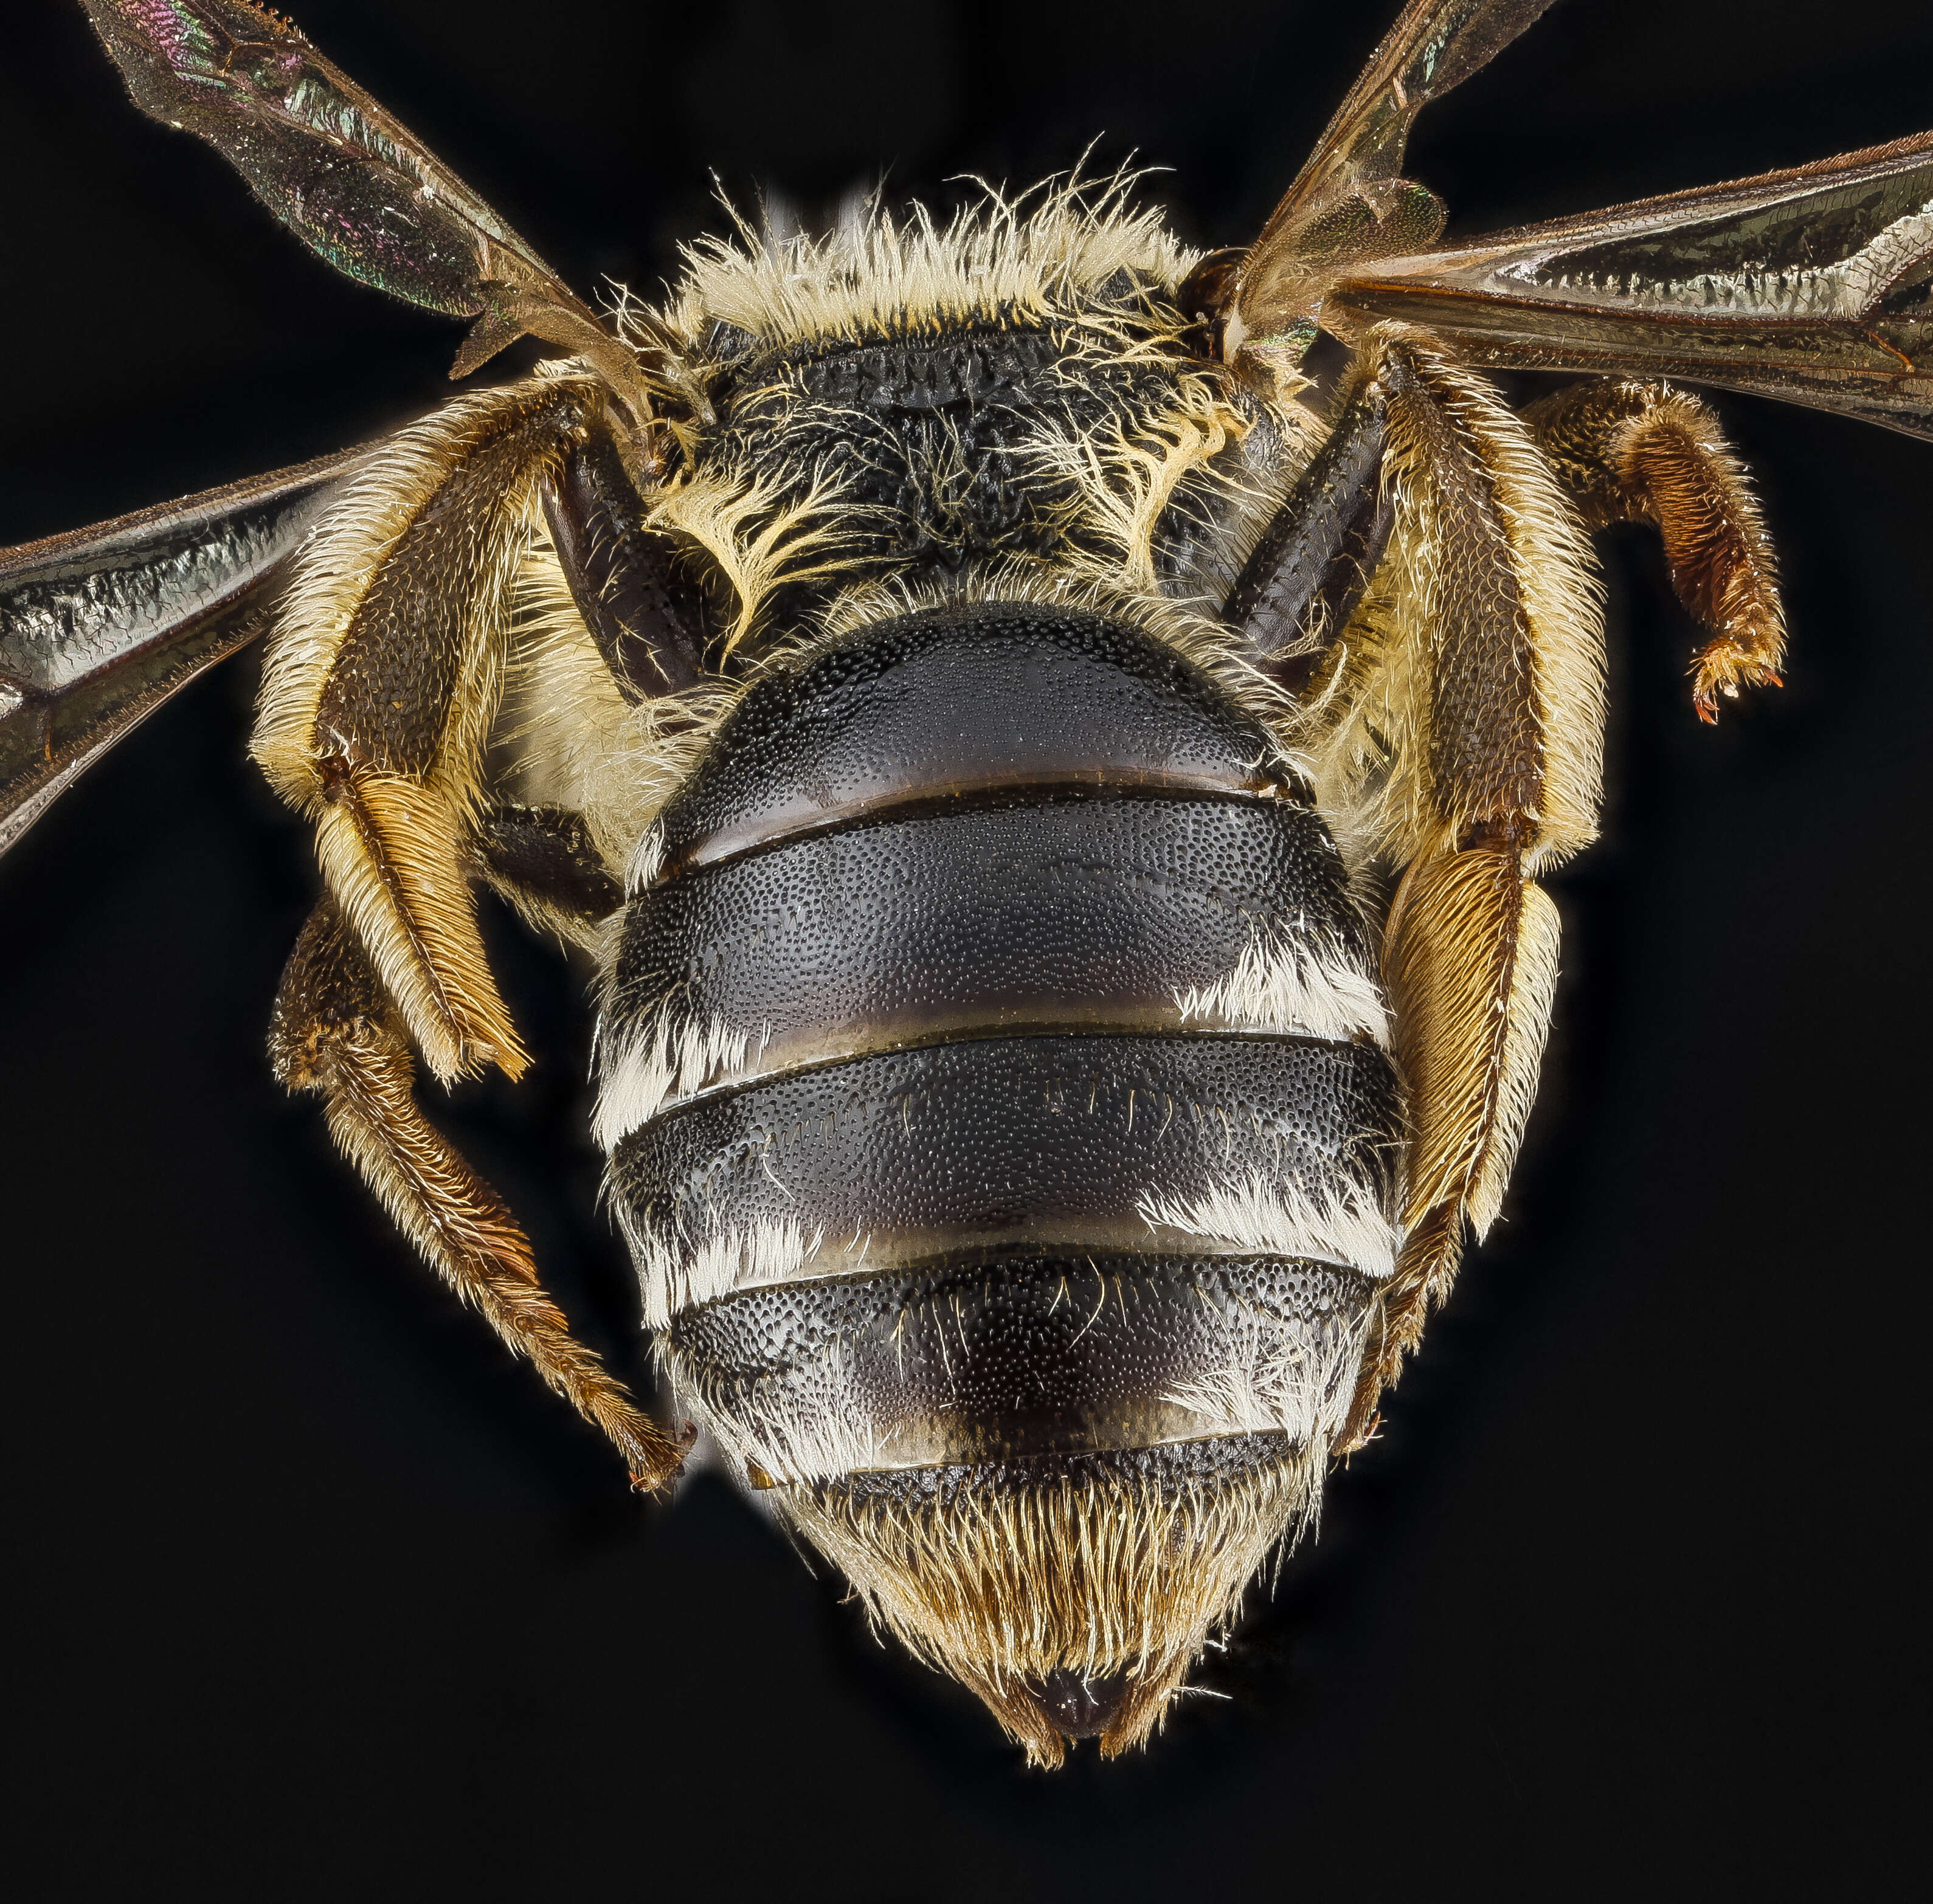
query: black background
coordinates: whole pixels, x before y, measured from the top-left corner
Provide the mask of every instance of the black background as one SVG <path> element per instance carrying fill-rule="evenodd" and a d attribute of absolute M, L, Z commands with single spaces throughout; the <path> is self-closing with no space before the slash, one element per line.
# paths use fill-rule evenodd
<path fill-rule="evenodd" d="M 1635 533 L 1608 548 L 1615 694 L 1605 842 L 1556 883 L 1568 930 L 1559 1032 L 1507 1221 L 1472 1263 L 1369 1451 L 1332 1481 L 1322 1538 L 1284 1580 L 1144 1757 L 1029 1776 L 970 1700 L 891 1653 L 715 1477 L 698 1476 L 669 1509 L 632 1500 L 609 1453 L 432 1286 L 260 1060 L 268 1002 L 314 882 L 306 840 L 244 763 L 247 664 L 201 683 L 116 752 L 0 866 L 0 1194 L 4 1194 L 12 1872 L 35 1897 L 553 1898 L 595 1883 L 608 1895 L 963 1900 L 1244 1896 L 1824 1896 L 1907 1883 L 1924 1788 L 1895 1734 L 1923 1727 L 1927 968 L 1933 446 L 1777 404 L 1720 398 L 1783 544 L 1795 640 L 1788 688 L 1702 731 L 1684 704 L 1685 628 Z M 889 161 L 896 185 L 931 192 L 962 171 L 1025 182 L 1099 148 L 1174 168 L 1151 182 L 1190 239 L 1220 244 L 1253 230 L 1385 22 L 1384 5 L 988 4 L 294 0 L 301 23 L 582 288 L 609 272 L 648 292 L 713 212 L 708 173 L 822 206 Z M 381 434 L 439 400 L 456 329 L 333 278 L 273 227 L 206 149 L 138 118 L 71 5 L 9 0 L 0 97 L 7 383 L 0 541 L 21 540 Z M 1467 233 L 1854 149 L 1933 122 L 1933 25 L 1919 1 L 1742 8 L 1713 0 L 1573 0 L 1424 120 L 1410 161 Z M 593 1201 L 578 981 L 499 919 L 492 926 L 510 997 L 546 1061 L 520 1090 L 479 1086 L 439 1115 L 513 1198 L 572 1315 L 623 1366 L 642 1368 L 630 1271 Z"/>

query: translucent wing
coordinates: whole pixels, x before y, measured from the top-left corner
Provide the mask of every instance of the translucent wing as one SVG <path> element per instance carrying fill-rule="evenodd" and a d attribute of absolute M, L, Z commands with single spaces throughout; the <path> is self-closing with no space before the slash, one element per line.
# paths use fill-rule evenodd
<path fill-rule="evenodd" d="M 338 482 L 365 452 L 353 450 L 0 553 L 0 852 L 5 852 L 91 763 L 190 680 L 257 635 L 282 579 L 284 564 Z"/>
<path fill-rule="evenodd" d="M 1377 318 L 1423 324 L 1477 365 L 1674 377 L 1834 410 L 1920 436 L 1933 437 L 1933 132 L 1793 170 L 1505 233 L 1453 251 L 1395 260 L 1342 274 L 1327 291 L 1322 322 L 1345 335 Z"/>
<path fill-rule="evenodd" d="M 1309 329 L 1322 283 L 1341 263 L 1411 253 L 1433 240 L 1443 229 L 1444 208 L 1427 189 L 1398 176 L 1410 128 L 1422 107 L 1468 78 L 1538 18 L 1552 0 L 1412 0 L 1378 47 L 1234 277 L 1232 305 L 1238 338 Z"/>
<path fill-rule="evenodd" d="M 525 331 L 590 358 L 622 392 L 636 368 L 595 317 L 513 231 L 409 133 L 284 20 L 246 0 L 83 0 L 94 25 L 140 108 L 154 119 L 201 137 L 228 159 L 273 213 L 318 255 L 346 275 L 427 308 L 478 320 L 452 374 L 464 374 Z"/>

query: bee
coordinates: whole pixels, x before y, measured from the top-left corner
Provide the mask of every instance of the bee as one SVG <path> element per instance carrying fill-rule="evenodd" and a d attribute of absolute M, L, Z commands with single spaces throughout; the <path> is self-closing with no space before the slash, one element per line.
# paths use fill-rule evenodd
<path fill-rule="evenodd" d="M 323 887 L 276 999 L 270 1056 L 443 1278 L 618 1449 L 639 1488 L 668 1487 L 698 1435 L 783 1524 L 843 1572 L 879 1624 L 973 1689 L 1036 1763 L 1091 1735 L 1111 1753 L 1144 1741 L 1255 1574 L 1311 1523 L 1327 1464 L 1360 1445 L 1467 1242 L 1496 1221 L 1535 1089 L 1557 970 L 1557 919 L 1541 882 L 1596 830 L 1604 663 L 1589 530 L 1649 523 L 1701 635 L 1691 689 L 1700 716 L 1779 676 L 1784 631 L 1772 550 L 1745 470 L 1694 386 L 1744 389 L 1933 435 L 1933 137 L 1444 250 L 1442 206 L 1401 170 L 1414 118 L 1529 26 L 1543 6 L 1443 0 L 1404 12 L 1254 242 L 1204 257 L 1180 246 L 1125 178 L 986 200 L 947 224 L 871 206 L 822 239 L 737 234 L 695 247 L 669 299 L 592 311 L 477 197 L 286 23 L 240 0 L 89 0 L 89 13 L 143 108 L 215 146 L 296 235 L 348 275 L 470 323 L 457 375 L 527 335 L 561 354 L 374 444 L 12 551 L 0 561 L 0 845 L 10 844 L 104 750 L 188 679 L 266 636 L 255 759 L 314 828 Z M 416 1059 L 442 1083 L 528 1062 L 477 932 L 480 887 L 595 965 L 598 1140 L 672 1411 L 657 1421 L 572 1333 L 508 1208 L 417 1108 Z M 1514 410 L 1484 370 L 1586 374 Z M 1349 350 L 1338 387 L 1318 398 L 1308 367 L 1320 335 Z"/>

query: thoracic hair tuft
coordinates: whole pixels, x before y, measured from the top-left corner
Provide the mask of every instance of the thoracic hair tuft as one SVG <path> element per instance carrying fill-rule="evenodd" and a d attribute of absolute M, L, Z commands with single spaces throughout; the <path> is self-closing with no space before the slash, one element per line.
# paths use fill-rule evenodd
<path fill-rule="evenodd" d="M 711 235 L 684 248 L 683 282 L 659 323 L 696 352 L 705 347 L 714 326 L 728 325 L 763 345 L 856 340 L 871 334 L 937 329 L 991 318 L 1030 323 L 1077 314 L 1093 290 L 1124 272 L 1153 285 L 1178 286 L 1198 258 L 1173 239 L 1158 208 L 1132 202 L 1138 175 L 1125 169 L 1099 181 L 1064 176 L 1012 197 L 991 185 L 942 223 L 921 204 L 894 215 L 876 195 L 827 235 L 775 237 L 733 214 L 738 241 Z M 655 328 L 637 340 L 655 343 Z"/>

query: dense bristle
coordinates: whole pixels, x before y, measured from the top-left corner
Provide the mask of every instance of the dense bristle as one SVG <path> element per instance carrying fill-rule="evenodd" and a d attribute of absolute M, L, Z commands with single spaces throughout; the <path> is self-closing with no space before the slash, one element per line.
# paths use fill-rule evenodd
<path fill-rule="evenodd" d="M 826 236 L 776 237 L 738 219 L 738 242 L 707 236 L 684 251 L 685 279 L 668 324 L 695 339 L 700 325 L 723 320 L 764 341 L 848 338 L 893 326 L 933 326 L 1000 313 L 1026 320 L 1070 312 L 1087 291 L 1126 269 L 1172 286 L 1185 278 L 1196 256 L 1172 239 L 1159 208 L 1132 203 L 1137 175 L 1125 170 L 1099 182 L 1064 178 L 1012 198 L 993 187 L 942 224 L 920 204 L 895 215 L 876 201 Z"/>
<path fill-rule="evenodd" d="M 1444 588 L 1455 585 L 1460 551 L 1446 541 L 1440 472 L 1414 450 L 1392 452 L 1386 476 L 1396 494 L 1396 525 L 1387 559 L 1345 635 L 1342 665 L 1327 693 L 1306 710 L 1300 739 L 1315 755 L 1319 800 L 1346 851 L 1386 853 L 1399 865 L 1444 843 L 1444 793 L 1431 773 L 1431 695 L 1439 665 Z M 1595 838 L 1601 761 L 1604 682 L 1601 597 L 1583 527 L 1520 423 L 1485 381 L 1400 326 L 1378 331 L 1412 356 L 1428 377 L 1434 398 L 1476 451 L 1507 542 L 1541 743 L 1541 783 L 1528 859 L 1532 872 L 1558 863 Z"/>
<path fill-rule="evenodd" d="M 1294 1540 L 1315 1512 L 1324 1451 L 1296 1449 L 1281 1436 L 1260 1435 L 1128 1452 L 858 1476 L 844 1484 L 780 1491 L 780 1512 L 854 1584 L 870 1614 L 919 1656 L 973 1689 L 1036 1764 L 1057 1765 L 1067 1745 L 1039 1692 L 1051 1676 L 1069 1672 L 1090 1682 L 1125 1677 L 1126 1689 L 1100 1737 L 1110 1756 L 1146 1741 L 1202 1647 L 1235 1619 L 1244 1590 L 1281 1542 Z"/>

